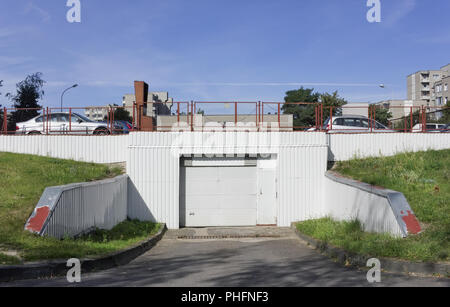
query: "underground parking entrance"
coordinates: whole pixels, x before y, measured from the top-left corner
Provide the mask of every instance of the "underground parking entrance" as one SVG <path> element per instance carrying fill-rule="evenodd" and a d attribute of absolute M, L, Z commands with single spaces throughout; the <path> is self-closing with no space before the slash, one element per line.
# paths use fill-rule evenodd
<path fill-rule="evenodd" d="M 180 188 L 179 192 L 180 216 L 180 228 L 225 227 L 260 226 L 277 226 L 278 195 L 277 186 L 277 155 L 256 155 L 212 157 L 202 155 L 190 157 L 183 156 L 180 160 Z"/>

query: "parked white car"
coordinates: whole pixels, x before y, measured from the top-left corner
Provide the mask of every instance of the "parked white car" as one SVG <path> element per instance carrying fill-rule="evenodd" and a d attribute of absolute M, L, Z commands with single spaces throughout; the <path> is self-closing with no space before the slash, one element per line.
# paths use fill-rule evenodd
<path fill-rule="evenodd" d="M 440 132 L 444 129 L 446 125 L 444 124 L 427 123 L 426 126 L 426 131 L 424 132 L 429 132 L 436 133 Z M 422 127 L 423 129 L 423 125 L 422 124 L 418 124 L 413 127 L 412 132 L 418 133 L 423 132 Z"/>
<path fill-rule="evenodd" d="M 93 121 L 77 113 L 66 113 L 63 112 L 59 113 L 54 113 L 50 114 L 48 122 L 48 134 L 74 134 L 106 135 L 110 134 L 110 130 L 108 129 L 107 124 Z M 30 135 L 35 134 L 47 134 L 47 123 L 45 115 L 40 115 L 26 122 L 18 123 L 16 125 L 16 134 L 26 134 Z M 115 129 L 120 129 L 120 127 L 116 127 Z"/>
<path fill-rule="evenodd" d="M 324 124 L 323 129 L 330 133 L 367 133 L 371 132 L 376 133 L 392 133 L 397 131 L 388 128 L 382 124 L 376 121 L 372 120 L 364 116 L 356 115 L 347 115 L 343 116 L 335 116 L 331 125 L 330 120 L 331 119 L 327 119 Z M 371 120 L 372 125 L 369 124 Z"/>

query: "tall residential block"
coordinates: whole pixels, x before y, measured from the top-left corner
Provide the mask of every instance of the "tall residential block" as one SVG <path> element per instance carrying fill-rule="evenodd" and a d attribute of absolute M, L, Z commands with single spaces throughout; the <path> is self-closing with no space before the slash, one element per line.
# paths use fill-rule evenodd
<path fill-rule="evenodd" d="M 432 107 L 441 105 L 445 98 L 436 91 L 441 89 L 436 87 L 438 85 L 444 87 L 445 85 L 445 80 L 450 76 L 450 63 L 449 65 L 444 66 L 439 70 L 422 70 L 408 76 L 407 79 L 407 99 L 414 101 L 422 101 L 426 105 Z M 437 98 L 442 97 L 441 100 Z M 443 80 L 444 84 L 441 84 Z"/>

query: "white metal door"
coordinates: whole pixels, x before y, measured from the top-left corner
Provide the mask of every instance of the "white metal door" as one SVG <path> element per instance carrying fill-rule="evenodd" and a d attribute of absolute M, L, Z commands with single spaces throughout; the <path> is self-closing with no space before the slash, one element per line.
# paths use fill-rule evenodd
<path fill-rule="evenodd" d="M 261 167 L 258 171 L 258 195 L 257 218 L 257 225 L 277 225 L 277 214 L 276 210 L 277 206 L 276 175 L 276 170 L 272 168 L 265 169 Z"/>
<path fill-rule="evenodd" d="M 182 167 L 181 173 L 180 192 L 180 225 L 188 227 L 229 226 L 253 226 L 257 224 L 257 191 L 256 172 L 257 168 L 254 166 L 233 166 L 229 167 L 219 166 L 211 167 Z"/>

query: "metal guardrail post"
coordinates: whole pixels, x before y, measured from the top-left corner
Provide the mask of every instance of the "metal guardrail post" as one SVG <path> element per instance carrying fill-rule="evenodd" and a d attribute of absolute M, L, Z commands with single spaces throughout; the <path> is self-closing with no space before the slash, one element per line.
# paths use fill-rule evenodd
<path fill-rule="evenodd" d="M 3 125 L 2 129 L 5 135 L 7 135 L 7 109 L 8 108 L 4 107 L 3 112 Z"/>
<path fill-rule="evenodd" d="M 194 103 L 195 102 L 191 101 L 191 113 L 190 111 L 191 115 L 191 131 L 194 131 L 194 122 L 193 124 L 194 116 Z"/>
<path fill-rule="evenodd" d="M 238 109 L 238 105 L 236 101 L 235 104 L 235 127 L 237 126 L 238 118 L 238 113 L 237 115 Z"/>
<path fill-rule="evenodd" d="M 281 126 L 281 103 L 278 103 L 278 127 L 280 130 Z"/>

